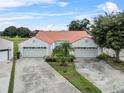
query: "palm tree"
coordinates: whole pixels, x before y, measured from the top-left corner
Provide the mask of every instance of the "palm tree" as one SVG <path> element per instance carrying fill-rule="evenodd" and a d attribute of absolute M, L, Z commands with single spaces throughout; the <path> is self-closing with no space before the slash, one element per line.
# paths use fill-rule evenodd
<path fill-rule="evenodd" d="M 73 57 L 71 53 L 73 50 L 73 48 L 72 48 L 70 43 L 66 42 L 62 43 L 61 44 L 61 45 L 56 47 L 53 51 L 53 55 L 52 53 L 53 57 L 54 57 L 60 62 L 61 62 L 62 67 L 63 66 L 67 66 L 67 62 L 68 62 L 72 61 L 70 60 L 74 58 L 71 57 Z"/>
<path fill-rule="evenodd" d="M 70 54 L 72 50 L 73 52 L 73 49 L 70 43 L 69 42 L 65 42 L 60 45 L 60 46 L 63 50 L 65 54 L 65 56 L 71 55 Z"/>

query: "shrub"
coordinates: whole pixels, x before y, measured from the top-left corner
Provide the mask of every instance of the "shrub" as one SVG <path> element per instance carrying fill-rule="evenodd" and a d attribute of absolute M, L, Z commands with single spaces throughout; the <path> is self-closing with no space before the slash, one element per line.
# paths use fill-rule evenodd
<path fill-rule="evenodd" d="M 103 53 L 103 54 L 100 55 L 96 58 L 103 60 L 108 58 L 108 56 L 107 55 Z"/>
<path fill-rule="evenodd" d="M 101 55 L 97 57 L 98 59 L 103 60 L 107 62 L 116 62 L 116 59 L 105 54 L 101 54 Z"/>
<path fill-rule="evenodd" d="M 50 56 L 46 57 L 45 61 L 48 62 L 56 62 L 56 58 L 52 57 L 53 56 Z"/>
<path fill-rule="evenodd" d="M 61 62 L 61 64 L 59 65 L 63 66 L 67 66 L 68 65 L 67 62 L 73 62 L 75 57 L 71 55 L 71 53 L 73 50 L 73 49 L 70 43 L 68 42 L 63 42 L 65 43 L 61 43 L 61 45 L 55 47 L 53 50 L 52 56 L 55 57 L 55 58 L 57 62 Z"/>
<path fill-rule="evenodd" d="M 83 93 L 91 93 L 92 91 L 90 87 L 87 87 L 83 89 Z"/>
<path fill-rule="evenodd" d="M 17 52 L 17 59 L 21 58 L 20 57 L 20 52 Z"/>
<path fill-rule="evenodd" d="M 70 55 L 70 61 L 68 62 L 74 62 L 74 59 L 76 59 L 74 55 Z"/>

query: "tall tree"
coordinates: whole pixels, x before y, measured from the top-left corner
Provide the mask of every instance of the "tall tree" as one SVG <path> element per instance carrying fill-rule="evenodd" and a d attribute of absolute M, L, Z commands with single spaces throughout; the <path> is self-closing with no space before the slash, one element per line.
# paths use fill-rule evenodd
<path fill-rule="evenodd" d="M 80 31 L 81 30 L 80 27 L 80 21 L 78 20 L 74 21 L 73 21 L 67 26 L 70 28 L 67 28 L 71 31 Z"/>
<path fill-rule="evenodd" d="M 86 30 L 87 32 L 90 28 L 90 21 L 89 20 L 85 18 L 86 19 L 81 20 L 77 20 L 71 21 L 71 23 L 67 26 L 70 28 L 67 28 L 71 31 L 81 31 Z"/>
<path fill-rule="evenodd" d="M 110 48 L 114 50 L 116 55 L 116 61 L 118 62 L 120 61 L 119 56 L 121 49 L 123 49 L 124 47 L 124 26 L 123 28 L 124 22 L 124 13 L 118 13 L 116 14 L 107 14 L 102 16 L 98 16 L 98 17 L 94 19 L 94 25 L 92 30 L 92 34 L 95 41 L 100 47 Z"/>
<path fill-rule="evenodd" d="M 4 36 L 8 36 L 13 37 L 17 35 L 17 31 L 16 33 L 17 30 L 15 26 L 10 26 L 8 27 L 3 31 L 2 35 Z"/>
<path fill-rule="evenodd" d="M 89 20 L 85 18 L 86 19 L 81 20 L 80 23 L 80 29 L 82 30 L 86 30 L 87 32 L 90 28 L 90 21 Z"/>

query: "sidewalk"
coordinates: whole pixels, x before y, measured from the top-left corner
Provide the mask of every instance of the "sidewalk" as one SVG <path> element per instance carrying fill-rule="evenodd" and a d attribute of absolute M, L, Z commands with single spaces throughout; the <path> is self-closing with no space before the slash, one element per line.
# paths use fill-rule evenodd
<path fill-rule="evenodd" d="M 12 62 L 6 63 L 8 62 L 0 62 L 0 93 L 8 93 L 9 83 L 10 78 L 11 74 L 12 64 Z"/>

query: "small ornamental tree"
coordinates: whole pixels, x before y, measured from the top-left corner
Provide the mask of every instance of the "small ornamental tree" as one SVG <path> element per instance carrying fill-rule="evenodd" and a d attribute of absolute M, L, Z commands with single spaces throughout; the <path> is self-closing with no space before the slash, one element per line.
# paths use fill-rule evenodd
<path fill-rule="evenodd" d="M 94 23 L 92 31 L 92 34 L 95 41 L 101 48 L 110 48 L 114 50 L 115 51 L 116 59 L 117 62 L 120 62 L 119 56 L 120 52 L 124 47 L 124 13 L 118 13 L 116 14 L 108 14 L 99 16 L 94 19 Z"/>

